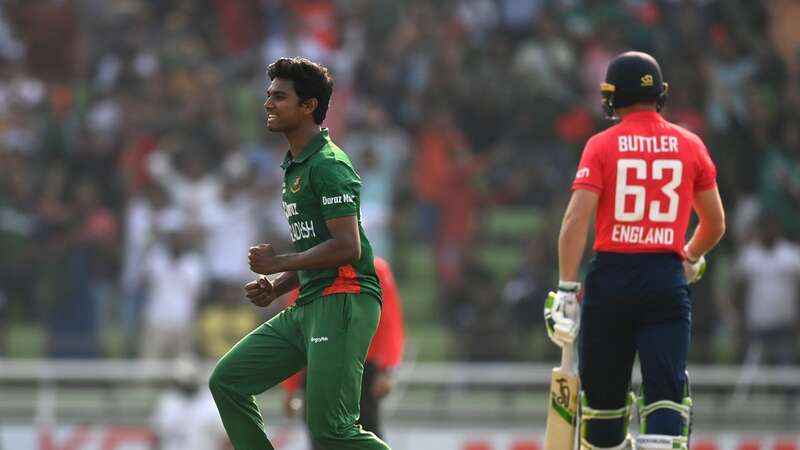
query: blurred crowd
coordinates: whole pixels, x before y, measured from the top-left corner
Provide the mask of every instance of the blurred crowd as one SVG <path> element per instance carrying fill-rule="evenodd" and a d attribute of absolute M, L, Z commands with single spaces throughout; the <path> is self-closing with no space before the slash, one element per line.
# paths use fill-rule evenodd
<path fill-rule="evenodd" d="M 543 334 L 540 313 L 546 291 L 556 284 L 556 232 L 584 141 L 609 124 L 600 113 L 598 88 L 610 58 L 630 48 L 651 52 L 660 62 L 671 88 L 664 116 L 703 136 L 718 167 L 720 188 L 728 211 L 729 236 L 711 257 L 709 277 L 695 289 L 693 360 L 708 362 L 740 361 L 756 357 L 787 363 L 798 363 L 800 235 L 800 3 L 790 0 L 241 0 L 1 0 L 0 5 L 0 331 L 31 322 L 46 330 L 45 354 L 52 356 L 110 356 L 172 357 L 190 351 L 214 358 L 275 310 L 259 311 L 243 301 L 242 283 L 250 278 L 245 257 L 250 244 L 267 241 L 288 248 L 279 190 L 285 142 L 264 130 L 265 67 L 278 57 L 300 55 L 330 66 L 337 84 L 326 124 L 337 142 L 351 155 L 363 181 L 361 202 L 365 226 L 376 253 L 394 263 L 402 287 L 409 246 L 432 248 L 436 318 L 456 336 L 450 358 L 475 360 L 522 359 L 519 342 Z M 500 208 L 533 211 L 541 218 L 517 247 L 523 260 L 512 276 L 500 277 L 481 254 L 485 218 Z M 8 340 L 0 337 L 0 354 L 14 354 Z"/>

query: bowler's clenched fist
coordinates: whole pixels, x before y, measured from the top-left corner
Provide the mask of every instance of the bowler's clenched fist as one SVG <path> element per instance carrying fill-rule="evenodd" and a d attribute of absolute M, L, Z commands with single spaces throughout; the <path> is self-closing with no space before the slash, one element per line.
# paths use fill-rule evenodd
<path fill-rule="evenodd" d="M 279 272 L 276 267 L 277 265 L 277 256 L 271 244 L 260 244 L 254 247 L 250 247 L 248 256 L 250 269 L 255 273 L 266 275 Z"/>
<path fill-rule="evenodd" d="M 246 296 L 254 305 L 262 307 L 268 306 L 276 298 L 274 286 L 266 276 L 260 276 L 255 280 L 250 282 L 245 286 Z"/>

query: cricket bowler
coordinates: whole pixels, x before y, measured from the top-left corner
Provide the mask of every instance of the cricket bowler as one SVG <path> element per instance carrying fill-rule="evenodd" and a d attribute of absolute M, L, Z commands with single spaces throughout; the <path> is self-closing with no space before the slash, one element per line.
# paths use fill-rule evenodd
<path fill-rule="evenodd" d="M 280 58 L 268 67 L 268 74 L 271 81 L 266 93 L 267 126 L 270 131 L 284 133 L 289 147 L 284 161 L 283 208 L 288 220 L 295 253 L 277 255 L 269 243 L 250 248 L 249 259 L 251 271 L 262 275 L 246 285 L 247 298 L 257 306 L 265 306 L 298 286 L 300 291 L 296 304 L 284 310 L 242 339 L 217 363 L 209 384 L 227 433 L 235 450 L 274 450 L 265 433 L 263 420 L 254 397 L 305 367 L 307 374 L 306 396 L 308 425 L 312 440 L 326 450 L 385 450 L 389 448 L 382 440 L 358 426 L 360 392 L 366 354 L 381 315 L 381 290 L 374 266 L 371 246 L 364 233 L 360 218 L 360 180 L 347 155 L 331 141 L 327 128 L 321 128 L 333 89 L 333 80 L 325 67 L 303 58 Z M 267 280 L 269 274 L 280 274 Z"/>

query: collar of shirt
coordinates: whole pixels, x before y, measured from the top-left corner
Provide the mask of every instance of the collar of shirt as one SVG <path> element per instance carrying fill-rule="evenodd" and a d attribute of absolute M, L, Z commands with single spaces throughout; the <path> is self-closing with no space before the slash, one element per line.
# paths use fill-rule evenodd
<path fill-rule="evenodd" d="M 305 146 L 297 158 L 293 159 L 290 151 L 288 151 L 280 167 L 285 170 L 292 163 L 298 164 L 303 162 L 318 151 L 325 145 L 330 142 L 329 133 L 328 128 L 322 128 L 320 132 L 311 139 Z"/>
<path fill-rule="evenodd" d="M 662 116 L 658 112 L 652 111 L 636 111 L 638 112 L 633 112 L 625 116 L 622 121 L 624 122 L 631 121 L 658 121 L 662 120 Z"/>

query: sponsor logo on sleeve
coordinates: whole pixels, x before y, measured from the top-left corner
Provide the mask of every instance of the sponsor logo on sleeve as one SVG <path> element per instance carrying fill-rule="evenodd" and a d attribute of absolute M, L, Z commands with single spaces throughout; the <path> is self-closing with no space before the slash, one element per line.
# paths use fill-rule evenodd
<path fill-rule="evenodd" d="M 354 197 L 349 194 L 344 194 L 330 197 L 322 196 L 322 205 L 324 206 L 338 204 L 351 203 L 355 203 Z"/>

